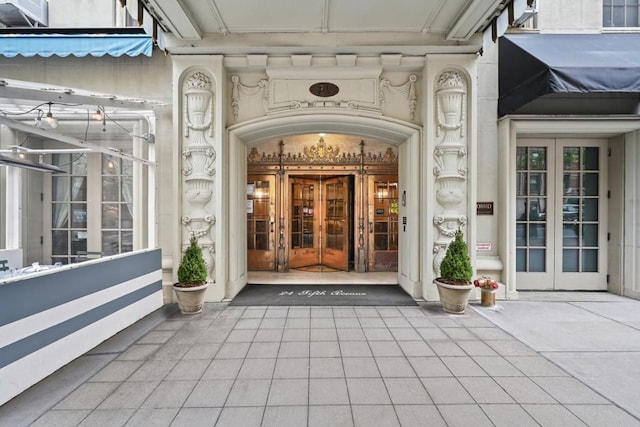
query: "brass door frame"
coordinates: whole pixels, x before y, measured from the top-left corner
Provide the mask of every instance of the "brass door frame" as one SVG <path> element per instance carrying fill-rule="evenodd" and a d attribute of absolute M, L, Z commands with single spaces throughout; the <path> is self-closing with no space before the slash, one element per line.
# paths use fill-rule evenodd
<path fill-rule="evenodd" d="M 276 270 L 277 252 L 278 247 L 276 242 L 277 220 L 278 183 L 274 174 L 248 174 L 247 179 L 247 262 L 248 270 L 253 270 L 272 271 Z M 258 212 L 259 209 L 264 209 L 267 207 L 259 207 L 259 203 L 260 197 L 257 197 L 257 189 L 250 190 L 252 184 L 259 181 L 269 182 L 268 207 L 268 212 Z M 266 242 L 268 250 L 254 249 L 257 247 L 264 245 Z M 261 227 L 266 227 L 266 229 L 258 229 Z"/>
<path fill-rule="evenodd" d="M 320 252 L 308 250 L 292 249 L 291 232 L 292 217 L 294 213 L 292 210 L 292 202 L 288 197 L 284 197 L 284 208 L 285 216 L 284 220 L 285 228 L 284 234 L 285 256 L 285 263 L 286 269 L 291 268 L 297 268 L 302 266 L 298 257 L 302 256 L 309 255 L 309 263 L 312 256 L 319 261 L 309 265 L 313 265 L 319 263 L 324 263 L 321 258 L 322 254 L 319 245 L 323 243 L 316 241 L 314 246 L 318 248 Z M 287 188 L 287 192 L 291 192 L 291 186 L 294 180 L 305 179 L 311 180 L 315 182 L 319 185 L 325 185 L 323 180 L 343 177 L 350 179 L 353 183 L 352 193 L 359 194 L 359 184 L 356 178 L 356 174 L 350 171 L 329 173 L 321 170 L 310 170 L 302 172 L 293 171 L 285 173 L 283 188 Z M 357 229 L 358 216 L 357 212 L 361 210 L 361 202 L 358 197 L 353 197 L 353 201 L 352 214 L 346 218 L 347 226 L 346 238 L 348 242 L 352 242 L 354 250 L 358 240 L 354 234 Z M 315 227 L 315 232 L 316 240 L 323 233 L 322 228 L 323 225 L 316 218 Z M 351 255 L 349 252 L 350 247 L 347 247 L 347 258 L 345 270 L 350 270 Z M 319 195 L 316 196 L 318 210 L 324 207 L 324 203 L 318 200 Z M 354 259 L 354 265 L 357 265 L 358 260 Z M 357 258 L 357 250 L 355 252 L 354 258 Z"/>

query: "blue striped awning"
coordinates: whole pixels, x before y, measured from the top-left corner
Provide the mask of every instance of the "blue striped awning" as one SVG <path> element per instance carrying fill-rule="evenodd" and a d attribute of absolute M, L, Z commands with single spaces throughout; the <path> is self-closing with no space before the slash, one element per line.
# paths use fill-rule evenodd
<path fill-rule="evenodd" d="M 83 57 L 89 55 L 96 57 L 107 55 L 117 57 L 125 55 L 132 56 L 144 55 L 151 56 L 153 44 L 152 37 L 145 34 L 75 34 L 71 35 L 61 34 L 2 34 L 0 38 L 0 55 L 7 57 L 14 57 L 20 55 L 26 57 L 40 56 L 45 57 L 56 56 L 65 57 L 71 55 L 78 57 Z"/>

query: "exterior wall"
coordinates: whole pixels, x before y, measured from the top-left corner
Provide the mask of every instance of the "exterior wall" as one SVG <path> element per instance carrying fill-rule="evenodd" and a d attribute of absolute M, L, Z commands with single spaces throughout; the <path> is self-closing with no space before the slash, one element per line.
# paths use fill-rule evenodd
<path fill-rule="evenodd" d="M 567 33 L 595 33 L 600 32 L 602 25 L 602 0 L 538 0 L 538 29 L 542 32 Z"/>
<path fill-rule="evenodd" d="M 640 298 L 640 178 L 640 174 L 637 165 L 640 164 L 640 130 L 627 133 L 624 137 L 625 165 L 625 178 L 624 205 L 625 219 L 624 226 L 625 230 L 624 247 L 624 285 L 623 294 L 635 298 Z"/>
<path fill-rule="evenodd" d="M 44 273 L 38 273 L 23 279 L 19 278 L 3 280 L 0 284 L 0 301 L 20 301 L 20 304 L 6 304 L 0 315 L 0 373 L 3 385 L 0 389 L 0 406 L 12 398 L 123 329 L 162 306 L 161 279 L 161 258 L 160 249 L 119 255 L 64 267 Z"/>
<path fill-rule="evenodd" d="M 115 26 L 116 18 L 116 14 L 120 8 L 117 1 L 93 0 L 48 0 L 49 8 L 48 12 L 49 22 L 49 27 L 54 28 L 76 27 L 79 28 L 102 28 Z"/>

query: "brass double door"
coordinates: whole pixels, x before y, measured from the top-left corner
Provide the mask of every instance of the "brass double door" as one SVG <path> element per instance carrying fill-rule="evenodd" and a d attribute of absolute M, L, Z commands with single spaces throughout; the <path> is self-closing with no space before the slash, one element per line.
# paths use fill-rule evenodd
<path fill-rule="evenodd" d="M 275 175 L 249 174 L 247 185 L 247 257 L 249 270 L 285 271 L 290 268 L 294 269 L 321 265 L 344 271 L 353 270 L 357 264 L 364 264 L 367 271 L 397 271 L 398 206 L 397 191 L 397 176 L 369 176 L 368 180 L 358 185 L 355 175 L 332 176 L 320 175 L 288 175 L 281 179 Z M 360 237 L 356 238 L 355 227 L 358 222 L 362 224 Z M 367 248 L 356 252 L 356 240 Z M 359 252 L 364 261 L 357 260 Z"/>
<path fill-rule="evenodd" d="M 353 215 L 350 211 L 353 204 L 353 185 L 350 185 L 351 176 L 327 177 L 290 177 L 289 182 L 290 192 L 289 201 L 290 217 L 289 240 L 289 256 L 288 260 L 289 268 L 298 268 L 319 265 L 330 267 L 339 270 L 348 270 L 350 258 L 349 248 L 354 246 L 349 242 L 352 235 L 351 228 Z"/>

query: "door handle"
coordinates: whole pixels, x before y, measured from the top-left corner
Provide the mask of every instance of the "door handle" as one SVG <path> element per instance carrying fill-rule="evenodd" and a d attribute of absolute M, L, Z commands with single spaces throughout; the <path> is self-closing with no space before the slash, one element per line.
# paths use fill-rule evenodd
<path fill-rule="evenodd" d="M 272 220 L 270 223 L 271 228 L 270 226 L 270 232 L 273 233 L 275 229 L 274 228 L 274 224 L 275 224 Z"/>
<path fill-rule="evenodd" d="M 373 223 L 371 222 L 369 222 L 369 232 L 370 234 L 373 233 Z"/>

